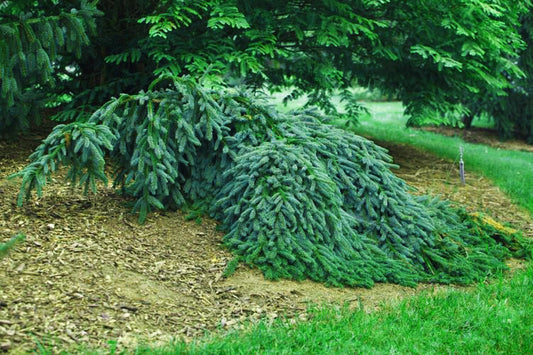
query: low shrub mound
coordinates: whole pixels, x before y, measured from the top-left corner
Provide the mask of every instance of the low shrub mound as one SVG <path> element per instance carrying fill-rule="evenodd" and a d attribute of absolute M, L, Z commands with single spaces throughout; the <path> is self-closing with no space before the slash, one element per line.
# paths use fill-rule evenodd
<path fill-rule="evenodd" d="M 386 151 L 368 140 L 327 124 L 326 118 L 311 110 L 283 115 L 249 94 L 233 90 L 217 91 L 203 88 L 187 78 L 173 79 L 171 87 L 150 90 L 136 95 L 123 95 L 110 101 L 93 114 L 89 121 L 57 126 L 31 156 L 32 163 L 15 175 L 23 177 L 19 204 L 35 189 L 40 194 L 48 176 L 62 164 L 69 168 L 68 179 L 88 190 L 96 190 L 96 180 L 107 182 L 106 161 L 113 166 L 111 175 L 116 188 L 136 199 L 134 207 L 142 223 L 151 209 L 182 208 L 191 205 L 219 220 L 227 233 L 223 242 L 236 254 L 236 259 L 259 267 L 267 278 L 310 279 L 337 286 L 372 286 L 374 282 L 391 282 L 414 286 L 417 282 L 470 283 L 505 267 L 503 260 L 513 253 L 525 253 L 517 235 L 496 230 L 482 221 L 437 199 L 410 195 L 408 186 L 391 172 L 392 162 Z"/>

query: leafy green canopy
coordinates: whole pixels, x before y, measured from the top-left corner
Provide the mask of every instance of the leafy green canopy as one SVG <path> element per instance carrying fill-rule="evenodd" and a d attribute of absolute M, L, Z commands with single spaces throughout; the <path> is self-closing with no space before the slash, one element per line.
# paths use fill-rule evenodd
<path fill-rule="evenodd" d="M 488 112 L 494 120 L 496 128 L 503 138 L 510 138 L 514 136 L 525 137 L 529 143 L 533 143 L 533 102 L 532 98 L 533 94 L 533 15 L 531 11 L 521 16 L 520 21 L 520 34 L 527 46 L 521 51 L 517 62 L 520 68 L 526 75 L 513 81 L 513 86 L 506 90 L 507 96 L 496 98 L 486 93 L 476 101 L 470 102 L 474 108 L 475 112 Z"/>
<path fill-rule="evenodd" d="M 194 201 L 212 216 L 221 221 L 226 232 L 225 243 L 241 260 L 257 266 L 270 278 L 312 279 L 333 285 L 370 286 L 378 280 L 410 285 L 423 281 L 467 283 L 481 278 L 491 272 L 505 267 L 502 260 L 511 253 L 482 225 L 443 202 L 409 194 L 407 185 L 390 171 L 391 159 L 382 148 L 363 138 L 325 124 L 323 117 L 312 111 L 284 115 L 260 103 L 256 98 L 237 91 L 216 91 L 204 89 L 187 78 L 159 82 L 162 87 L 135 95 L 123 95 L 110 101 L 92 115 L 88 123 L 59 124 L 32 156 L 32 163 L 17 175 L 23 177 L 19 203 L 34 189 L 40 194 L 48 176 L 62 163 L 70 168 L 68 178 L 75 184 L 96 188 L 95 180 L 107 181 L 104 156 L 108 152 L 115 187 L 136 199 L 134 209 L 139 211 L 141 222 L 153 208 L 181 207 Z"/>
<path fill-rule="evenodd" d="M 512 59 L 524 75 L 513 76 L 503 68 L 499 69 L 507 76 L 510 84 L 503 92 L 495 92 L 490 88 L 481 87 L 474 92 L 465 92 L 460 101 L 461 105 L 456 112 L 447 112 L 444 116 L 433 113 L 411 117 L 408 123 L 412 125 L 435 124 L 471 127 L 473 120 L 479 116 L 488 114 L 501 138 L 507 139 L 513 137 L 525 138 L 529 143 L 533 143 L 533 107 L 531 98 L 533 94 L 533 16 L 531 11 L 518 11 L 519 17 L 518 32 L 525 45 L 518 52 L 518 57 Z M 517 1 L 516 6 L 522 7 L 528 5 Z"/>
<path fill-rule="evenodd" d="M 59 121 L 87 117 L 111 97 L 123 93 L 138 93 L 161 74 L 207 76 L 213 81 L 234 82 L 254 87 L 291 88 L 291 98 L 307 94 L 312 102 L 331 112 L 336 110 L 329 100 L 332 90 L 344 90 L 343 98 L 350 100 L 348 88 L 355 84 L 378 88 L 401 99 L 411 114 L 422 115 L 428 107 L 444 113 L 453 108 L 471 109 L 470 98 L 485 92 L 496 103 L 525 71 L 516 61 L 526 41 L 518 32 L 521 16 L 531 9 L 531 1 L 497 0 L 431 0 L 415 1 L 387 0 L 251 0 L 206 0 L 100 0 L 96 4 L 78 0 L 60 1 L 6 0 L 0 4 L 0 25 L 7 37 L 0 37 L 0 54 L 0 67 L 10 73 L 0 77 L 4 89 L 0 103 L 3 112 L 7 109 L 14 111 L 5 127 L 24 120 L 21 109 L 37 102 L 35 97 L 23 96 L 41 92 L 43 84 L 48 93 L 72 95 L 72 100 L 55 116 Z M 51 64 L 57 76 L 50 81 L 47 62 Z M 96 32 L 87 44 L 86 34 L 95 28 Z M 25 103 L 12 106 L 13 99 Z M 356 106 L 350 106 L 351 113 L 357 112 Z M 83 56 L 76 57 L 83 45 Z M 28 75 L 18 71 L 28 69 Z"/>

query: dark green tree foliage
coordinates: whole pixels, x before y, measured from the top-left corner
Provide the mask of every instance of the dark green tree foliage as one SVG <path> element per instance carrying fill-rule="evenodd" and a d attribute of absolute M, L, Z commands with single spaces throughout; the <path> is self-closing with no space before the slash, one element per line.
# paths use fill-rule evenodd
<path fill-rule="evenodd" d="M 496 128 L 503 138 L 510 138 L 514 136 L 525 137 L 529 143 L 533 143 L 533 16 L 530 11 L 521 17 L 521 22 L 520 33 L 526 45 L 525 49 L 521 53 L 517 63 L 522 70 L 527 75 L 512 82 L 513 86 L 507 90 L 507 95 L 489 103 L 485 102 L 485 106 L 494 119 Z"/>
<path fill-rule="evenodd" d="M 533 23 L 532 11 L 526 11 L 530 6 L 529 2 L 510 2 L 511 8 L 509 13 L 516 17 L 515 25 L 524 44 L 519 49 L 516 57 L 503 56 L 516 64 L 521 73 L 510 71 L 504 66 L 497 66 L 488 56 L 484 59 L 490 62 L 488 66 L 494 66 L 502 75 L 506 76 L 509 83 L 502 91 L 495 92 L 490 88 L 480 87 L 473 91 L 461 95 L 462 112 L 449 112 L 443 117 L 432 112 L 427 115 L 411 118 L 410 123 L 414 125 L 429 124 L 458 125 L 464 124 L 467 128 L 471 127 L 473 120 L 483 114 L 487 114 L 493 121 L 495 127 L 501 138 L 507 139 L 513 137 L 527 138 L 528 142 L 533 143 L 533 107 L 531 97 L 533 93 Z"/>
<path fill-rule="evenodd" d="M 76 8 L 73 3 L 70 8 L 58 7 L 55 1 L 22 1 L 4 1 L 0 3 L 0 108 L 2 112 L 0 119 L 0 133 L 5 132 L 10 134 L 27 128 L 32 120 L 38 119 L 38 108 L 41 108 L 46 95 L 44 88 L 49 89 L 55 84 L 56 76 L 61 63 L 65 64 L 62 57 L 71 53 L 80 59 L 82 46 L 89 44 L 88 32 L 95 29 L 94 17 L 99 13 L 93 4 L 81 1 Z"/>
<path fill-rule="evenodd" d="M 18 28 L 23 50 L 12 51 L 10 55 L 18 64 L 20 54 L 35 58 L 39 42 L 57 71 L 68 80 L 56 81 L 56 88 L 46 88 L 48 92 L 72 95 L 72 100 L 54 118 L 63 121 L 87 117 L 111 97 L 123 93 L 137 93 L 161 74 L 202 76 L 207 74 L 214 80 L 236 82 L 257 88 L 267 86 L 273 89 L 292 88 L 291 98 L 307 94 L 310 101 L 331 112 L 336 110 L 329 100 L 334 90 L 340 90 L 347 99 L 348 89 L 355 84 L 366 87 L 377 88 L 402 100 L 411 114 L 417 116 L 423 115 L 428 107 L 442 113 L 453 109 L 469 107 L 465 103 L 480 93 L 488 94 L 493 102 L 510 89 L 525 70 L 516 63 L 525 41 L 517 31 L 520 16 L 529 13 L 531 1 L 447 0 L 400 1 L 350 0 L 205 0 L 101 0 L 96 4 L 104 14 L 96 19 L 96 32 L 80 59 L 75 56 L 85 39 L 80 30 L 91 28 L 95 4 L 77 0 L 61 1 L 12 0 L 2 2 L 0 9 L 0 25 L 7 26 L 11 38 L 16 39 L 14 28 Z M 17 81 L 17 89 L 30 88 L 24 105 L 10 105 L 12 110 L 38 103 L 30 94 L 39 93 L 34 82 L 46 80 L 40 71 L 34 81 L 28 76 L 24 83 Z M 56 48 L 62 56 L 54 56 L 47 47 L 49 32 L 39 30 L 40 23 L 47 28 L 46 22 L 64 43 Z M 38 40 L 30 47 L 22 23 L 27 24 Z M 6 93 L 14 91 L 14 80 L 5 80 Z M 350 114 L 359 111 L 353 101 L 349 108 Z M 76 70 L 72 73 L 65 72 L 66 65 Z M 0 67 L 8 66 L 9 62 L 0 60 Z M 0 102 L 3 111 L 7 104 Z M 39 50 L 41 60 L 46 57 Z M 81 20 L 76 23 L 66 18 Z M 5 102 L 9 95 L 3 94 Z"/>
<path fill-rule="evenodd" d="M 310 102 L 317 104 L 327 111 L 335 112 L 335 107 L 328 102 L 332 91 L 351 87 L 355 82 L 362 86 L 381 89 L 385 92 L 396 94 L 406 105 L 407 111 L 415 117 L 426 113 L 427 108 L 441 113 L 460 108 L 463 99 L 484 90 L 495 96 L 503 94 L 522 73 L 514 61 L 524 44 L 517 32 L 519 16 L 529 10 L 530 2 L 498 1 L 445 1 L 427 0 L 415 2 L 395 1 L 215 1 L 205 2 L 198 18 L 188 12 L 190 4 L 177 6 L 162 16 L 151 16 L 151 33 L 155 35 L 150 43 L 157 43 L 157 56 L 166 59 L 161 62 L 181 73 L 203 72 L 210 62 L 216 69 L 224 73 L 228 66 L 250 86 L 290 87 L 293 91 L 291 98 L 307 94 Z M 182 41 L 184 30 L 193 35 L 194 41 Z M 169 41 L 180 45 L 168 46 Z M 207 19 L 207 27 L 201 25 Z"/>
<path fill-rule="evenodd" d="M 23 177 L 21 199 L 35 188 L 39 194 L 48 177 L 61 163 L 70 166 L 69 178 L 76 184 L 88 184 L 97 179 L 106 180 L 103 161 L 104 151 L 109 151 L 115 187 L 136 199 L 135 210 L 139 211 L 141 221 L 153 208 L 180 207 L 192 201 L 200 202 L 208 213 L 222 222 L 227 233 L 224 242 L 241 260 L 259 266 L 268 278 L 309 278 L 333 285 L 370 286 L 378 280 L 410 285 L 423 281 L 468 283 L 504 266 L 502 260 L 511 253 L 479 227 L 469 228 L 473 221 L 441 201 L 410 195 L 406 184 L 391 173 L 391 159 L 382 148 L 363 138 L 325 124 L 323 117 L 311 111 L 283 115 L 262 104 L 255 97 L 235 91 L 215 91 L 202 88 L 189 79 L 174 79 L 171 88 L 165 79 L 139 95 L 123 95 L 107 103 L 84 124 L 76 123 L 58 126 L 32 157 L 33 162 L 17 175 Z"/>

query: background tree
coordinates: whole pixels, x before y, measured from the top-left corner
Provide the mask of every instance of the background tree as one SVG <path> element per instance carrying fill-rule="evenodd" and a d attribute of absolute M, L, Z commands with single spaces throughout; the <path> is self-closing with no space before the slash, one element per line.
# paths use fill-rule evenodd
<path fill-rule="evenodd" d="M 494 121 L 496 129 L 502 138 L 510 138 L 516 136 L 522 138 L 526 138 L 529 143 L 533 143 L 533 100 L 532 102 L 533 88 L 533 18 L 530 11 L 521 15 L 519 32 L 525 44 L 516 62 L 525 75 L 514 78 L 510 76 L 511 86 L 505 90 L 505 95 L 496 97 L 482 90 L 483 95 L 470 101 L 471 113 L 465 125 L 469 126 L 476 115 L 484 112 L 488 113 Z"/>
<path fill-rule="evenodd" d="M 507 2 L 471 1 L 423 1 L 414 5 L 391 1 L 204 1 L 101 2 L 104 15 L 96 19 L 97 36 L 76 60 L 77 46 L 66 47 L 66 54 L 57 58 L 57 66 L 71 72 L 55 85 L 72 93 L 72 101 L 55 119 L 78 117 L 74 122 L 58 125 L 29 158 L 33 161 L 16 176 L 23 177 L 19 204 L 35 190 L 40 195 L 48 177 L 62 165 L 68 167 L 67 179 L 95 192 L 98 179 L 106 183 L 109 176 L 118 190 L 135 198 L 135 208 L 142 223 L 150 210 L 191 206 L 220 220 L 226 232 L 225 243 L 241 260 L 260 267 L 267 277 L 309 278 L 335 285 L 370 285 L 379 280 L 411 285 L 421 281 L 468 283 L 505 266 L 502 260 L 512 252 L 503 246 L 517 237 L 499 232 L 440 201 L 409 195 L 407 185 L 390 172 L 391 158 L 372 142 L 327 125 L 328 117 L 313 111 L 280 114 L 261 101 L 256 89 L 290 87 L 294 98 L 304 93 L 327 112 L 335 112 L 328 95 L 335 89 L 347 89 L 356 81 L 397 93 L 414 115 L 427 107 L 444 110 L 460 103 L 459 96 L 483 86 L 495 95 L 511 85 L 500 69 L 517 76 L 522 72 L 513 60 L 523 44 L 515 28 L 518 15 Z M 98 14 L 93 4 L 80 3 L 80 8 L 87 8 L 86 19 L 77 21 L 77 30 L 58 26 L 64 36 L 76 38 Z M 47 80 L 40 78 L 23 89 L 32 92 Z M 15 5 L 8 1 L 4 7 L 13 13 Z M 17 28 L 22 20 L 14 20 L 8 25 Z M 61 2 L 65 9 L 76 4 Z M 113 93 L 117 96 L 106 101 L 106 95 Z M 27 1 L 29 9 L 37 5 Z"/>
<path fill-rule="evenodd" d="M 105 14 L 96 18 L 96 33 L 80 58 L 68 53 L 78 53 L 87 38 L 81 32 L 65 51 L 49 60 L 63 77 L 52 92 L 70 93 L 73 99 L 55 118 L 62 120 L 86 117 L 110 97 L 121 92 L 136 93 L 161 74 L 207 76 L 214 81 L 236 82 L 257 88 L 268 86 L 272 89 L 291 88 L 291 99 L 308 93 L 311 104 L 318 104 L 328 112 L 336 111 L 329 99 L 333 90 L 346 89 L 356 84 L 394 94 L 403 101 L 409 114 L 420 116 L 430 109 L 441 113 L 466 107 L 463 98 L 473 96 L 481 90 L 493 98 L 504 94 L 523 73 L 516 59 L 524 44 L 518 30 L 520 16 L 528 11 L 531 2 L 497 1 L 444 1 L 428 0 L 408 4 L 398 1 L 321 1 L 180 1 L 100 0 L 97 5 Z M 96 4 L 76 1 L 4 1 L 0 11 L 3 28 L 21 28 L 23 21 L 17 18 L 32 19 L 29 24 L 47 22 L 53 29 L 57 22 L 40 19 L 42 14 L 61 13 L 64 18 L 77 18 L 78 31 L 92 28 Z M 9 67 L 8 60 L 18 62 L 15 58 L 34 50 L 25 46 L 11 49 L 0 60 L 2 67 Z M 14 76 L 3 74 L 4 100 L 11 102 L 8 88 Z M 31 88 L 36 83 L 28 78 L 25 82 L 17 81 L 17 87 Z M 60 28 L 71 33 L 76 30 L 67 24 Z M 349 90 L 341 93 L 345 101 L 350 99 Z M 50 83 L 50 78 L 45 77 L 38 81 Z M 65 71 L 67 67 L 77 69 L 72 72 Z M 45 45 L 41 58 L 48 52 Z M 47 40 L 39 38 L 38 44 Z"/>
<path fill-rule="evenodd" d="M 12 133 L 28 128 L 31 121 L 39 120 L 39 110 L 53 94 L 55 89 L 62 93 L 63 87 L 57 87 L 58 79 L 67 76 L 66 67 L 72 63 L 75 58 L 80 59 L 82 46 L 89 44 L 88 32 L 96 30 L 93 17 L 99 14 L 94 5 L 84 1 L 76 3 L 65 1 L 59 6 L 59 1 L 35 1 L 24 0 L 20 1 L 0 1 L 0 81 L 1 85 L 0 108 L 2 115 L 0 119 L 0 133 Z"/>

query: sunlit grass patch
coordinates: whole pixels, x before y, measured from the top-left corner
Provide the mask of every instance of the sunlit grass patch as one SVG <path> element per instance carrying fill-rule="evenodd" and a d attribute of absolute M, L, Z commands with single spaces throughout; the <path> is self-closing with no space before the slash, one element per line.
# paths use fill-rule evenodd
<path fill-rule="evenodd" d="M 208 337 L 187 345 L 180 342 L 161 348 L 139 348 L 136 353 L 179 354 L 250 354 L 254 353 L 269 354 L 345 354 L 352 353 L 375 354 L 406 353 L 429 354 L 454 353 L 488 353 L 523 354 L 533 352 L 533 266 L 523 271 L 518 272 L 511 278 L 498 280 L 489 284 L 482 283 L 473 291 L 450 290 L 436 295 L 425 293 L 406 299 L 397 305 L 385 306 L 379 311 L 368 313 L 363 309 L 351 310 L 346 307 L 317 307 L 312 312 L 312 320 L 294 323 L 280 320 L 270 325 L 264 322 L 251 326 L 247 330 Z"/>

